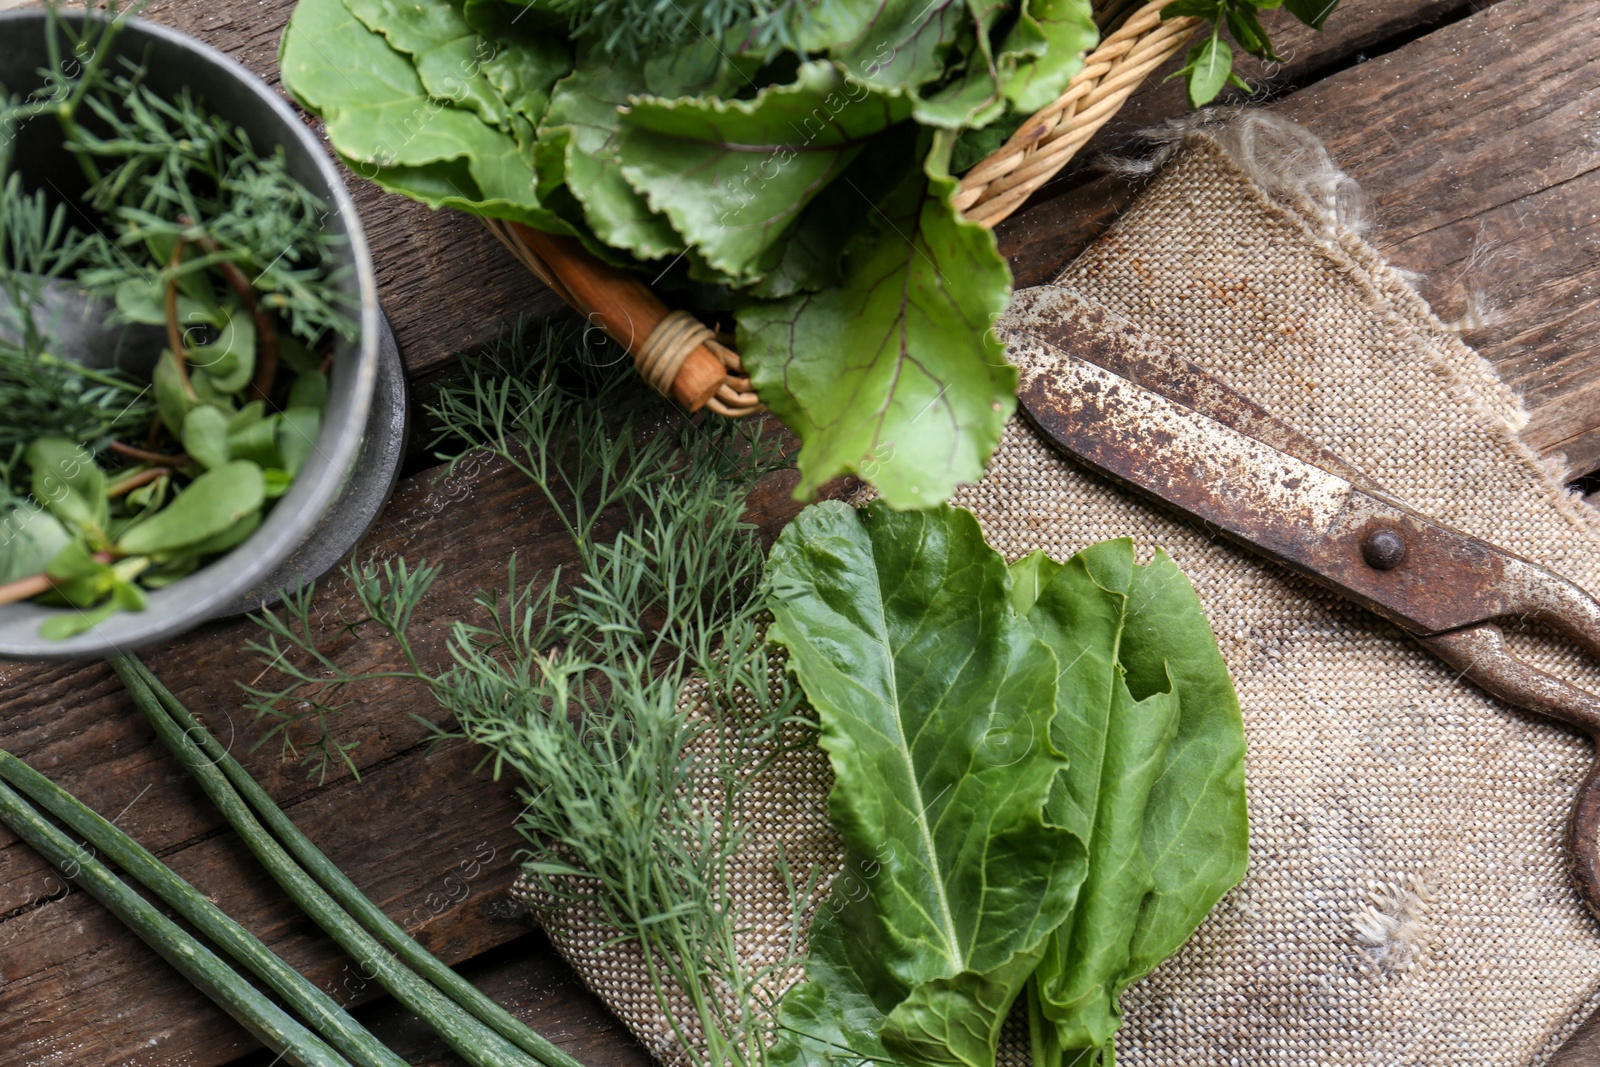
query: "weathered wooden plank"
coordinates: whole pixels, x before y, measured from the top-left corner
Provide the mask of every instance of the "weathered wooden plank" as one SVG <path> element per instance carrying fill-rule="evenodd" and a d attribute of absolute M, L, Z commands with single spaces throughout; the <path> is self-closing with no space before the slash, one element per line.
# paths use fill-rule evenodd
<path fill-rule="evenodd" d="M 1506 0 L 1385 55 L 1337 73 L 1268 106 L 1322 137 L 1334 159 L 1363 185 L 1377 211 L 1372 239 L 1397 266 L 1420 273 L 1422 290 L 1446 321 L 1464 315 L 1468 287 L 1484 287 L 1504 308 L 1500 321 L 1465 336 L 1525 398 L 1531 419 L 1523 437 L 1541 451 L 1566 453 L 1575 474 L 1600 469 L 1600 367 L 1590 354 L 1600 348 L 1600 84 L 1600 10 L 1586 0 L 1546 3 Z M 997 229 L 1020 286 L 1046 281 L 1101 232 L 1136 189 L 1124 179 L 1102 177 L 1016 215 Z"/>
<path fill-rule="evenodd" d="M 1235 70 L 1254 90 L 1249 94 L 1230 87 L 1217 98 L 1216 105 L 1227 106 L 1266 101 L 1289 93 L 1345 67 L 1405 45 L 1415 37 L 1466 17 L 1497 0 L 1342 0 L 1320 32 L 1307 27 L 1282 8 L 1261 13 L 1281 62 L 1264 61 L 1235 49 Z M 1183 80 L 1171 76 L 1183 66 L 1181 53 L 1153 73 L 1099 133 L 1092 147 L 1095 153 L 1126 142 L 1137 131 L 1190 112 Z"/>

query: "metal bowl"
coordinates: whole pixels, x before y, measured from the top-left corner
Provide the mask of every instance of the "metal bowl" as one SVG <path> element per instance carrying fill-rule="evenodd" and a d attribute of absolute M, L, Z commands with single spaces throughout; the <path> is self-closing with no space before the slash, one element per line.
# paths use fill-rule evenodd
<path fill-rule="evenodd" d="M 212 112 L 236 123 L 260 150 L 282 146 L 292 175 L 328 205 L 327 228 L 346 237 L 339 256 L 348 266 L 340 284 L 359 305 L 360 341 L 340 341 L 335 349 L 327 407 L 314 451 L 288 492 L 269 511 L 259 529 L 239 547 L 169 587 L 151 592 L 146 611 L 121 612 L 85 633 L 64 641 L 45 641 L 38 634 L 41 623 L 60 609 L 26 603 L 0 606 L 0 657 L 52 660 L 96 657 L 165 639 L 233 609 L 284 564 L 313 535 L 340 494 L 359 456 L 379 370 L 380 316 L 375 279 L 365 236 L 353 202 L 334 164 L 296 113 L 261 79 L 215 49 L 168 28 L 130 17 L 113 44 L 116 53 L 147 65 L 147 83 L 159 93 L 174 94 L 185 87 Z M 44 85 L 38 71 L 50 65 L 45 46 L 46 12 L 30 10 L 0 13 L 0 82 L 12 93 L 28 94 Z M 21 130 L 13 158 L 26 184 L 66 171 L 52 119 L 37 119 Z M 81 25 L 82 14 L 62 17 Z"/>

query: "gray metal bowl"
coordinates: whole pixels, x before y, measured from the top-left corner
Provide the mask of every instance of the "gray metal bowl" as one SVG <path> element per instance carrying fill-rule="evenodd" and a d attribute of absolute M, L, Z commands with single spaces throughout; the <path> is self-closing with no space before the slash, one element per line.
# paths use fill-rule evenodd
<path fill-rule="evenodd" d="M 362 225 L 337 169 L 296 113 L 255 75 L 221 53 L 176 31 L 138 19 L 128 19 L 114 46 L 117 53 L 148 65 L 147 83 L 158 92 L 174 93 L 186 86 L 208 109 L 237 123 L 260 150 L 282 146 L 292 175 L 330 206 L 326 227 L 347 237 L 340 256 L 350 267 L 342 286 L 359 303 L 360 341 L 354 344 L 341 341 L 335 351 L 327 410 L 314 452 L 290 489 L 273 507 L 258 530 L 238 548 L 177 583 L 151 593 L 147 610 L 136 613 L 120 612 L 88 632 L 64 641 L 46 641 L 37 636 L 41 622 L 60 609 L 24 604 L 0 606 L 0 658 L 67 659 L 103 656 L 165 639 L 230 610 L 273 573 L 315 532 L 351 474 L 360 451 L 378 375 L 380 318 L 374 274 Z M 0 12 L 0 82 L 11 92 L 26 94 L 43 84 L 37 71 L 47 65 L 44 11 Z M 34 168 L 52 169 L 51 153 L 63 157 L 58 138 L 50 141 L 54 120 L 40 119 L 23 130 L 13 158 L 27 183 Z"/>

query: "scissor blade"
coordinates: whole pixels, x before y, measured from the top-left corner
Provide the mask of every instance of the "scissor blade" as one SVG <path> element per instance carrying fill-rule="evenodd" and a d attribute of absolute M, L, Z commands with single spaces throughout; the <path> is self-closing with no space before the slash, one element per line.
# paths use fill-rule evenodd
<path fill-rule="evenodd" d="M 1157 392 L 1246 435 L 1349 481 L 1353 485 L 1380 496 L 1388 495 L 1381 485 L 1334 453 L 1142 330 L 1103 306 L 1092 304 L 1070 289 L 1042 285 L 1016 294 L 1008 314 L 1024 331 L 1149 390 Z"/>
<path fill-rule="evenodd" d="M 1006 339 L 1010 355 L 1021 371 L 1020 403 L 1045 438 L 1086 465 L 1178 508 L 1206 526 L 1288 566 L 1419 635 L 1437 634 L 1507 614 L 1507 570 L 1524 562 L 1470 536 L 1439 525 L 1324 468 L 1267 443 L 1013 325 Z M 1404 557 L 1388 567 L 1378 548 L 1398 538 Z M 1094 326 L 1079 323 L 1077 337 Z"/>

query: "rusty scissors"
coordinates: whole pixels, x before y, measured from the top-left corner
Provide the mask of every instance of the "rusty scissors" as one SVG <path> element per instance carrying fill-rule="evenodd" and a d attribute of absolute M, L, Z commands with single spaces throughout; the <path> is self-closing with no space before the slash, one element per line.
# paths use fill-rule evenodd
<path fill-rule="evenodd" d="M 1509 653 L 1495 619 L 1535 619 L 1600 658 L 1600 603 L 1565 579 L 1487 542 L 1438 523 L 1407 507 L 1345 461 L 1133 325 L 1062 290 L 1049 290 L 1007 328 L 1020 374 L 1019 403 L 1045 439 L 1086 466 L 1174 507 L 1211 530 L 1290 568 L 1392 622 L 1475 685 L 1508 703 L 1576 727 L 1600 745 L 1600 697 L 1526 664 Z M 1597 759 L 1579 789 L 1567 830 L 1570 869 L 1585 903 L 1600 918 L 1600 764 Z M 1599 1012 L 1570 1038 L 1551 1063 L 1562 1067 L 1600 1063 Z"/>

